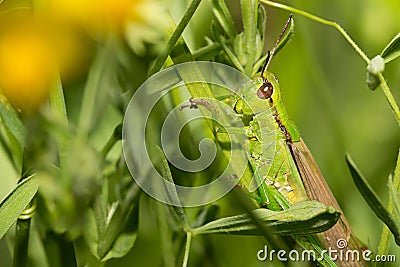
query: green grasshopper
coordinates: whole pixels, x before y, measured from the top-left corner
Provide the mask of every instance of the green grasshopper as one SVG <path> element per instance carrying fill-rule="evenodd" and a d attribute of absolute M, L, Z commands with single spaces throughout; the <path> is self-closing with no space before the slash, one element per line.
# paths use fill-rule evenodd
<path fill-rule="evenodd" d="M 289 118 L 282 100 L 278 79 L 275 75 L 267 70 L 269 64 L 275 53 L 276 49 L 292 18 L 291 14 L 273 49 L 268 55 L 261 73 L 252 79 L 251 83 L 244 85 L 240 93 L 225 100 L 242 120 L 245 126 L 244 130 L 238 128 L 238 132 L 247 136 L 246 146 L 248 162 L 254 174 L 252 184 L 239 182 L 241 187 L 250 192 L 261 206 L 273 210 L 285 210 L 295 203 L 307 200 L 315 200 L 339 210 L 340 208 L 307 147 L 301 138 L 299 131 L 296 126 Z M 345 239 L 348 245 L 342 251 L 357 250 L 361 253 L 361 249 L 345 217 L 342 215 L 337 224 L 329 230 L 317 235 L 318 241 L 312 236 L 307 236 L 305 242 L 314 247 L 318 247 L 320 243 L 324 248 L 338 249 L 337 243 L 339 239 Z M 215 108 L 204 99 L 192 99 L 190 107 L 203 106 L 211 111 Z M 350 261 L 336 262 L 341 266 L 362 266 L 362 262 Z M 302 247 L 310 247 L 302 241 L 295 239 Z M 328 266 L 334 266 L 332 261 L 328 260 Z M 218 130 L 222 135 L 224 130 Z"/>

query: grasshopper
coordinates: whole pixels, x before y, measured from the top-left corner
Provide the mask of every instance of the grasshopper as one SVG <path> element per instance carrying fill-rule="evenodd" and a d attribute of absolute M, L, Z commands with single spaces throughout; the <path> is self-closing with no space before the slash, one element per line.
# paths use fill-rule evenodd
<path fill-rule="evenodd" d="M 290 15 L 272 50 L 268 55 L 262 71 L 253 78 L 250 83 L 243 86 L 241 91 L 237 95 L 226 98 L 231 107 L 241 119 L 245 125 L 244 129 L 238 129 L 239 133 L 247 135 L 246 147 L 248 162 L 254 175 L 253 180 L 249 183 L 240 180 L 240 187 L 249 192 L 261 207 L 265 207 L 272 210 L 284 210 L 296 203 L 308 200 L 316 200 L 328 206 L 332 206 L 337 210 L 341 210 L 305 143 L 304 143 L 294 122 L 290 120 L 282 100 L 280 87 L 277 77 L 267 69 L 280 41 L 292 19 L 292 15 Z M 293 237 L 304 248 L 320 246 L 333 249 L 341 249 L 343 253 L 357 250 L 361 256 L 362 249 L 352 231 L 346 218 L 342 215 L 337 224 L 329 230 L 315 236 L 306 236 L 306 241 Z M 215 107 L 203 99 L 190 98 L 190 104 L 184 107 L 196 108 L 202 106 L 214 113 Z M 363 266 L 361 261 L 354 261 L 350 260 L 336 260 L 337 266 Z M 334 262 L 325 258 L 323 265 L 335 266 Z M 338 245 L 339 240 L 344 240 L 346 247 Z M 218 128 L 219 135 L 225 133 Z"/>

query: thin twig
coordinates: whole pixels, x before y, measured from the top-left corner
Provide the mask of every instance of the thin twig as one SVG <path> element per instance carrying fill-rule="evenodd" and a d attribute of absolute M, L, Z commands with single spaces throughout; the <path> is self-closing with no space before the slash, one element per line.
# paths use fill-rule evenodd
<path fill-rule="evenodd" d="M 191 242 L 192 234 L 192 233 L 188 231 L 187 234 L 187 236 L 185 248 L 185 252 L 183 260 L 182 267 L 187 267 L 189 255 Z"/>

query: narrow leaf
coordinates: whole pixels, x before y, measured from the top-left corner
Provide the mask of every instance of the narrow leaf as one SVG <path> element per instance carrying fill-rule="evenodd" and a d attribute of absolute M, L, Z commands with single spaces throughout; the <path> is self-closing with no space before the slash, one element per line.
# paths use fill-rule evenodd
<path fill-rule="evenodd" d="M 99 233 L 99 240 L 97 249 L 97 253 L 100 259 L 105 260 L 116 257 L 121 257 L 127 254 L 133 246 L 136 239 L 138 227 L 140 190 L 136 184 L 132 184 L 123 201 L 111 212 L 110 218 L 107 223 L 103 233 Z"/>
<path fill-rule="evenodd" d="M 232 18 L 224 0 L 212 0 L 211 2 L 213 7 L 212 9 L 214 14 L 216 18 L 227 35 L 231 38 L 235 37 L 236 33 Z"/>
<path fill-rule="evenodd" d="M 168 217 L 169 213 L 166 209 L 164 204 L 158 201 L 152 201 L 153 205 L 154 205 L 156 214 L 156 218 L 159 234 L 160 237 L 158 241 L 160 245 L 163 261 L 163 266 L 168 267 L 172 267 L 176 266 L 175 262 L 176 262 L 174 249 L 173 236 L 174 235 L 173 231 L 173 227 L 170 226 Z"/>
<path fill-rule="evenodd" d="M 227 58 L 231 61 L 232 65 L 240 71 L 243 72 L 245 71 L 242 66 L 242 62 L 240 61 L 233 51 L 231 51 L 229 47 L 223 42 L 225 41 L 220 39 L 222 38 L 218 38 L 219 43 L 223 49 L 226 54 Z M 236 40 L 241 40 L 241 37 L 244 35 L 240 34 L 242 35 L 238 35 Z M 241 47 L 241 44 L 238 45 Z"/>
<path fill-rule="evenodd" d="M 6 234 L 9 229 L 15 222 L 23 211 L 33 198 L 37 191 L 39 186 L 35 178 L 32 176 L 25 179 L 17 185 L 15 189 L 1 202 L 0 207 L 0 239 Z"/>
<path fill-rule="evenodd" d="M 259 6 L 258 15 L 258 32 L 262 38 L 261 39 L 261 43 L 264 44 L 265 42 L 265 35 L 267 23 L 267 19 L 266 10 L 264 6 L 262 5 Z M 263 45 L 260 47 L 262 52 L 263 49 Z"/>
<path fill-rule="evenodd" d="M 26 130 L 16 111 L 12 107 L 6 100 L 2 98 L 1 93 L 0 94 L 0 119 L 6 131 L 8 137 L 12 152 L 12 156 L 14 156 L 14 163 L 18 162 L 19 164 L 22 160 L 22 156 L 23 148 L 25 145 L 25 136 Z"/>
<path fill-rule="evenodd" d="M 221 50 L 222 49 L 220 44 L 218 43 L 211 43 L 210 45 L 203 47 L 193 52 L 193 58 L 197 60 L 198 61 L 211 61 L 211 59 L 215 57 Z"/>
<path fill-rule="evenodd" d="M 385 47 L 381 53 L 381 56 L 385 59 L 385 63 L 387 63 L 395 59 L 400 56 L 400 33 L 396 34 L 386 47 Z"/>
<path fill-rule="evenodd" d="M 80 116 L 79 120 L 78 131 L 84 135 L 89 134 L 93 126 L 95 120 L 95 113 L 97 105 L 96 101 L 98 98 L 100 83 L 104 67 L 106 63 L 107 52 L 107 48 L 103 48 L 98 52 L 89 72 L 89 74 L 85 86 L 81 109 L 80 112 Z"/>
<path fill-rule="evenodd" d="M 390 196 L 392 200 L 393 205 L 393 209 L 397 225 L 400 225 L 400 195 L 395 186 L 393 180 L 392 176 L 390 176 L 389 179 L 388 184 Z"/>
<path fill-rule="evenodd" d="M 206 207 L 203 207 L 198 213 L 196 217 L 197 218 L 195 222 L 194 224 L 193 222 L 193 227 L 198 227 L 205 224 L 210 222 L 216 218 L 220 210 L 220 206 L 214 204 Z"/>
<path fill-rule="evenodd" d="M 377 217 L 385 223 L 394 236 L 396 243 L 400 246 L 400 231 L 399 224 L 398 226 L 392 216 L 381 202 L 366 180 L 356 166 L 348 153 L 346 156 L 346 161 L 351 173 L 354 182 L 359 191 L 372 210 L 373 210 Z"/>
<path fill-rule="evenodd" d="M 321 203 L 316 201 L 303 201 L 292 206 L 288 209 L 283 211 L 274 211 L 263 208 L 257 209 L 253 211 L 253 214 L 262 221 L 264 225 L 271 228 L 273 232 L 287 235 L 294 234 L 298 235 L 318 233 L 329 229 L 336 223 L 340 216 L 340 213 L 331 207 L 327 207 Z M 249 216 L 248 214 L 241 214 L 243 215 L 238 215 L 219 219 L 206 224 L 200 227 L 193 229 L 193 234 L 227 233 L 241 235 L 259 235 L 260 231 Z"/>
<path fill-rule="evenodd" d="M 17 113 L 7 102 L 6 104 L 4 99 L 0 99 L 0 115 L 6 128 L 13 134 L 18 141 L 22 147 L 24 143 L 25 132 L 25 128 L 22 122 L 19 118 Z"/>
<path fill-rule="evenodd" d="M 176 190 L 173 186 L 167 186 L 173 184 L 174 185 L 174 181 L 172 177 L 168 163 L 162 150 L 159 146 L 155 146 L 155 152 L 158 157 L 157 163 L 156 163 L 160 170 L 162 177 L 170 183 L 165 185 L 165 190 L 168 198 L 171 199 L 171 203 L 180 203 L 180 199 Z M 179 224 L 184 228 L 188 228 L 188 224 L 187 222 L 186 215 L 182 207 L 178 205 L 176 206 L 169 205 L 170 210 Z"/>
<path fill-rule="evenodd" d="M 202 1 L 200 0 L 192 0 L 192 1 L 189 6 L 181 20 L 178 24 L 175 30 L 167 42 L 165 48 L 160 54 L 157 58 L 151 70 L 150 71 L 149 76 L 153 75 L 154 74 L 159 71 L 162 67 L 169 54 L 170 54 L 179 38 L 182 34 L 200 3 Z"/>

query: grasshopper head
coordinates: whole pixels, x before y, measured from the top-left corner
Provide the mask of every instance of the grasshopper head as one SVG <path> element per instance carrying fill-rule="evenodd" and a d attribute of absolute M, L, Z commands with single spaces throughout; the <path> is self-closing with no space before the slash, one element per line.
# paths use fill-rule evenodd
<path fill-rule="evenodd" d="M 277 77 L 272 73 L 266 71 L 264 74 L 264 79 L 262 84 L 257 90 L 257 96 L 261 99 L 269 100 L 269 102 L 273 103 L 277 103 L 279 102 L 281 98 L 279 84 Z"/>
<path fill-rule="evenodd" d="M 280 95 L 279 84 L 277 79 L 274 74 L 265 71 L 263 76 L 257 75 L 252 79 L 250 83 L 245 86 L 241 91 L 241 95 L 236 101 L 234 107 L 235 111 L 240 114 L 256 114 L 264 111 L 273 105 L 279 102 L 281 97 Z"/>

